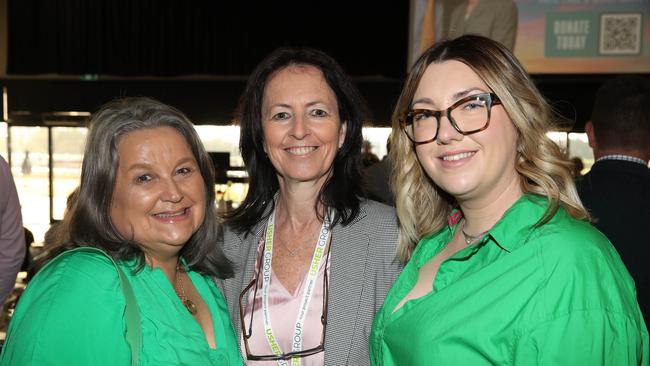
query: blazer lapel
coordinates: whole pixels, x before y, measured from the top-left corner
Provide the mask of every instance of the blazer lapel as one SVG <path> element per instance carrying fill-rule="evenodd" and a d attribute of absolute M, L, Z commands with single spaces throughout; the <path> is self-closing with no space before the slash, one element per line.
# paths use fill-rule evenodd
<path fill-rule="evenodd" d="M 239 278 L 232 279 L 238 284 L 237 288 L 241 291 L 248 285 L 253 278 L 257 256 L 256 257 L 259 241 L 263 234 L 267 221 L 262 219 L 253 229 L 249 234 L 239 233 L 235 234 L 239 240 L 239 244 L 238 248 L 230 248 L 238 253 L 237 262 L 243 265 L 243 271 L 235 271 L 241 274 Z M 232 302 L 229 307 L 234 310 L 231 314 L 232 319 L 238 319 L 234 323 L 237 336 L 240 340 L 242 331 L 241 327 L 239 309 L 239 297 L 240 293 L 231 294 Z M 244 302 L 244 311 L 246 310 Z"/>
<path fill-rule="evenodd" d="M 366 211 L 362 208 L 357 218 L 349 225 L 345 227 L 338 225 L 332 231 L 330 272 L 329 273 L 330 288 L 325 346 L 325 364 L 345 364 L 355 335 L 357 315 L 363 287 L 369 243 L 369 237 L 361 221 L 366 215 Z"/>

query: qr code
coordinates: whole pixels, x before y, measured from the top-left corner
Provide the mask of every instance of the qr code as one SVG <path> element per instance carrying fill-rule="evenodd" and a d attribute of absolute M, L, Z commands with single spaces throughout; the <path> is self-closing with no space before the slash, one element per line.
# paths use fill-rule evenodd
<path fill-rule="evenodd" d="M 600 25 L 600 54 L 607 55 L 631 55 L 640 53 L 642 32 L 641 34 L 642 13 L 613 13 L 611 14 L 602 14 Z"/>

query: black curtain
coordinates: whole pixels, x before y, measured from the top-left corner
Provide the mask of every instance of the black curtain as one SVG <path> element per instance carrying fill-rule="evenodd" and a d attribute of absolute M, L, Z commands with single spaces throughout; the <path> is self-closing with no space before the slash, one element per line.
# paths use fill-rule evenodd
<path fill-rule="evenodd" d="M 198 1 L 138 0 L 8 0 L 8 74 L 95 74 L 125 76 L 173 76 L 195 74 L 222 75 L 247 75 L 264 55 L 279 46 L 308 46 L 322 49 L 337 59 L 354 76 L 374 75 L 400 77 L 406 72 L 408 29 L 408 1 L 398 1 L 392 6 L 380 6 L 375 2 L 359 2 L 338 0 L 322 1 Z"/>

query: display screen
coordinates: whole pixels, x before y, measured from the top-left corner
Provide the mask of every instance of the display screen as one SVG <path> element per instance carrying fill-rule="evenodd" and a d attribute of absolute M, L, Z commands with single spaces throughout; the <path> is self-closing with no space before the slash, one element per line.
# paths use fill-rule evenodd
<path fill-rule="evenodd" d="M 429 39 L 425 32 L 434 32 L 434 39 L 450 38 L 467 33 L 481 34 L 500 41 L 514 49 L 514 53 L 528 71 L 534 74 L 579 73 L 650 73 L 650 1 L 646 0 L 477 0 L 468 7 L 469 1 L 435 0 L 416 0 L 411 23 L 411 61 Z M 426 17 L 433 10 L 435 15 Z M 436 24 L 431 26 L 430 21 Z"/>

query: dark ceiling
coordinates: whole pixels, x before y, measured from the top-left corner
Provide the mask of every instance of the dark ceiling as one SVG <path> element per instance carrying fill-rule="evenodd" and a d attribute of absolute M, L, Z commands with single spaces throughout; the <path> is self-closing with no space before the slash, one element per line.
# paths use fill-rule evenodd
<path fill-rule="evenodd" d="M 367 1 L 354 2 L 341 0 L 244 2 L 149 0 L 97 0 L 90 2 L 67 0 L 8 0 L 9 37 L 8 74 L 0 83 L 8 91 L 8 107 L 13 124 L 43 124 L 42 114 L 57 111 L 94 111 L 103 103 L 116 97 L 138 95 L 151 96 L 182 109 L 197 124 L 226 124 L 231 121 L 234 108 L 249 72 L 268 52 L 279 46 L 303 46 L 319 48 L 333 56 L 353 78 L 368 102 L 373 115 L 372 125 L 388 126 L 393 106 L 399 94 L 407 68 L 409 1 L 393 1 L 389 6 Z M 542 93 L 569 122 L 563 128 L 580 132 L 589 118 L 596 89 L 610 75 L 532 75 Z"/>
<path fill-rule="evenodd" d="M 123 76 L 246 75 L 269 52 L 278 46 L 302 46 L 322 49 L 338 60 L 351 75 L 400 77 L 405 73 L 408 36 L 409 1 L 397 1 L 389 6 L 380 6 L 375 2 L 355 2 L 339 0 L 317 1 L 252 1 L 97 0 L 86 2 L 70 0 L 8 0 L 8 75 L 31 75 L 48 73 L 77 75 L 90 74 Z"/>
<path fill-rule="evenodd" d="M 386 124 L 406 70 L 408 34 L 408 1 L 400 1 L 388 6 L 378 6 L 376 2 L 316 1 L 245 2 L 146 0 L 98 0 L 90 2 L 66 1 L 9 0 L 8 78 L 0 79 L 0 85 L 7 88 L 9 113 L 14 123 L 41 124 L 41 114 L 56 111 L 94 111 L 104 102 L 120 96 L 146 95 L 158 98 L 183 110 L 197 123 L 223 124 L 229 121 L 248 74 L 267 53 L 279 46 L 298 46 L 319 48 L 332 55 L 355 80 L 371 107 L 374 123 Z"/>

